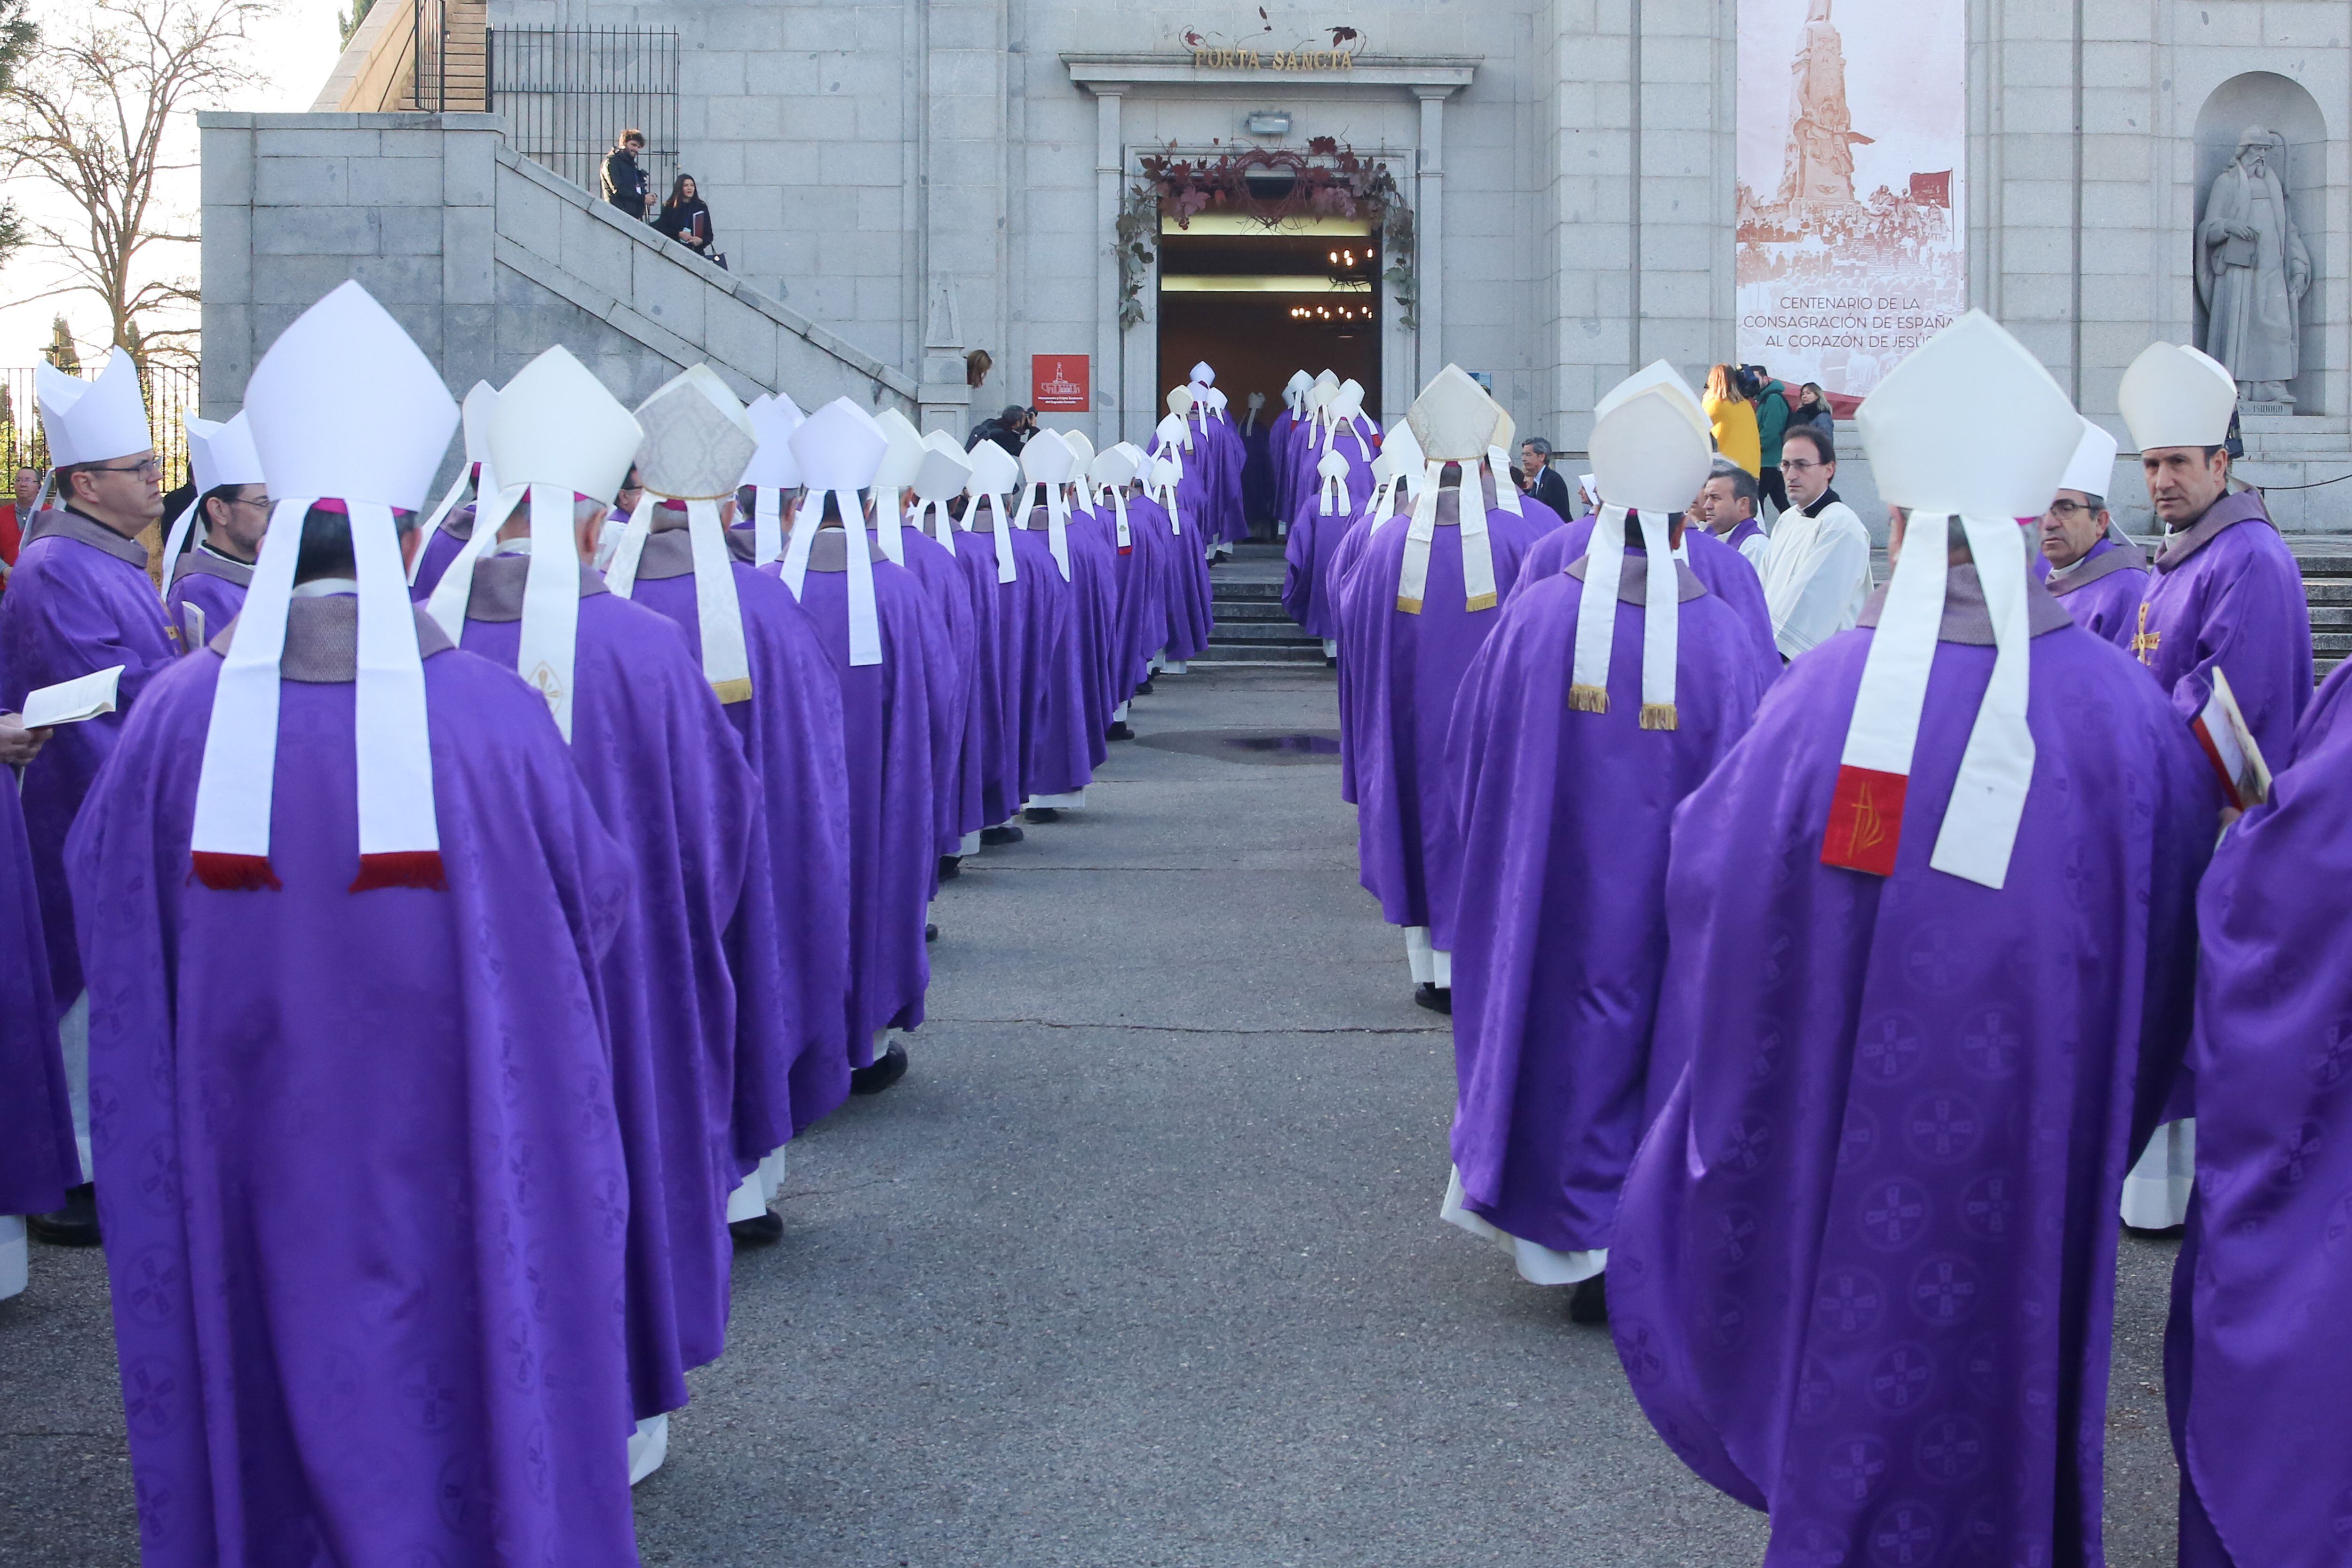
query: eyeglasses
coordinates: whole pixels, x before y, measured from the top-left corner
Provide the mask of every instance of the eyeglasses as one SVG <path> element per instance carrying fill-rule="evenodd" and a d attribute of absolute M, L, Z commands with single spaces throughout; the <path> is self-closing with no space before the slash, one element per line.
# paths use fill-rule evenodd
<path fill-rule="evenodd" d="M 162 469 L 160 460 L 151 458 L 134 464 L 124 466 L 92 465 L 79 470 L 85 472 L 95 472 L 135 474 L 144 478 L 155 478 L 160 476 Z"/>
<path fill-rule="evenodd" d="M 2088 504 L 2063 499 L 2053 500 L 2050 510 L 2051 514 L 2069 519 L 2077 513 L 2091 514 L 2096 510 Z"/>

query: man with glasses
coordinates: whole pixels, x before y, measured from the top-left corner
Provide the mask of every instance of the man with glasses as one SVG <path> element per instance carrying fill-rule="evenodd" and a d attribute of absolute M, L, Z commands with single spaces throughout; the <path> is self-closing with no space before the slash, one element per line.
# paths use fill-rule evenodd
<path fill-rule="evenodd" d="M 1784 659 L 1792 659 L 1838 633 L 1855 626 L 1872 586 L 1869 533 L 1832 487 L 1837 461 L 1830 437 L 1814 426 L 1802 426 L 1785 432 L 1781 470 L 1790 504 L 1776 524 L 1763 576 L 1775 640 Z"/>
<path fill-rule="evenodd" d="M 165 598 L 167 616 L 181 635 L 184 651 L 194 651 L 234 619 L 242 608 L 269 517 L 271 500 L 243 415 L 221 424 L 189 417 L 186 426 L 199 542 L 175 561 L 169 558 L 184 530 L 175 522 L 166 548 L 165 574 L 171 584 Z"/>
<path fill-rule="evenodd" d="M 2078 625 L 2127 650 L 2137 631 L 2137 617 L 2148 584 L 2148 565 L 2138 546 L 2114 528 L 2104 493 L 2111 481 L 2119 442 L 2086 418 L 2083 437 L 2059 491 L 2039 525 L 2039 549 L 2051 568 L 2044 585 L 2070 612 Z"/>
<path fill-rule="evenodd" d="M 0 711 L 20 711 L 28 691 L 121 666 L 114 712 L 59 729 L 21 774 L 22 799 L 77 1134 L 86 1175 L 89 1168 L 87 1068 L 89 1007 L 63 864 L 65 840 L 84 798 L 120 737 L 130 710 L 152 678 L 175 661 L 179 651 L 137 537 L 162 517 L 160 473 L 136 369 L 119 347 L 100 377 L 87 382 L 44 365 L 37 368 L 37 390 L 44 434 L 56 468 L 56 507 L 34 518 L 7 593 L 0 597 Z M 99 1239 L 95 1196 L 85 1180 L 61 1211 L 28 1218 L 34 1238 L 59 1245 L 94 1245 Z"/>

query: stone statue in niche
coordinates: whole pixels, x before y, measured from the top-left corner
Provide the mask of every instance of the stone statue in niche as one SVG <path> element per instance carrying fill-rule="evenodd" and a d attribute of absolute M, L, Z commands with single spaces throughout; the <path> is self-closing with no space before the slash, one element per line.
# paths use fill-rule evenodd
<path fill-rule="evenodd" d="M 2205 352 L 2231 370 L 2248 411 L 2291 411 L 2294 401 L 2286 384 L 2298 374 L 2298 313 L 2310 282 L 2310 258 L 2289 212 L 2284 178 L 2285 138 L 2257 126 L 2243 132 L 2233 163 L 2216 178 L 2196 232 L 2196 282 L 2207 316 Z"/>

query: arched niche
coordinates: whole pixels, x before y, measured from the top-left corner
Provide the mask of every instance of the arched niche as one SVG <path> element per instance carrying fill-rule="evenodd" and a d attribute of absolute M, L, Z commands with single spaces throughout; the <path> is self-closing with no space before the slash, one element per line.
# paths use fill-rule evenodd
<path fill-rule="evenodd" d="M 2325 115 L 2313 95 L 2294 79 L 2273 72 L 2256 71 L 2231 77 L 2215 89 L 2200 110 L 2195 128 L 2195 216 L 2201 226 L 2217 179 L 2231 165 L 2243 132 L 2257 126 L 2285 138 L 2284 177 L 2289 212 L 2311 261 L 2311 285 L 2298 306 L 2298 374 L 2287 384 L 2295 399 L 2295 414 L 2339 413 L 2321 406 L 2326 338 L 2323 330 L 2326 295 L 2335 287 L 2326 257 L 2326 129 Z M 2196 342 L 2208 343 L 2206 310 L 2201 300 L 2196 305 Z"/>

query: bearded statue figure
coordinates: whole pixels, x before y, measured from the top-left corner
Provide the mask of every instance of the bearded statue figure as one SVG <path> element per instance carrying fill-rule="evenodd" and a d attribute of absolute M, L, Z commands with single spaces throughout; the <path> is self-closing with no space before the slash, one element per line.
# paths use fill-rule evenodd
<path fill-rule="evenodd" d="M 2196 236 L 2196 281 L 2207 315 L 2205 351 L 2231 371 L 2246 402 L 2293 405 L 2287 384 L 2298 373 L 2298 308 L 2309 287 L 2311 269 L 2308 253 L 2289 212 L 2284 177 L 2285 142 L 2277 132 L 2256 127 L 2243 132 L 2234 160 L 2212 185 Z"/>

